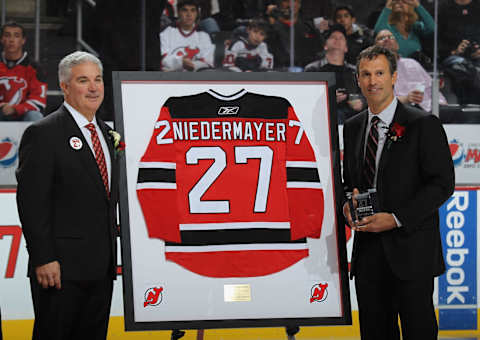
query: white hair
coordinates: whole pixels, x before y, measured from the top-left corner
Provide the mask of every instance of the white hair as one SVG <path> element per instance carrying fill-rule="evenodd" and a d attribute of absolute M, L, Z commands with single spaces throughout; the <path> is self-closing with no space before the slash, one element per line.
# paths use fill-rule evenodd
<path fill-rule="evenodd" d="M 64 82 L 65 83 L 69 82 L 71 77 L 71 70 L 74 66 L 88 62 L 92 62 L 98 66 L 102 75 L 103 75 L 103 66 L 100 60 L 94 55 L 87 52 L 81 51 L 76 51 L 64 57 L 60 62 L 58 68 L 58 75 L 60 83 Z"/>

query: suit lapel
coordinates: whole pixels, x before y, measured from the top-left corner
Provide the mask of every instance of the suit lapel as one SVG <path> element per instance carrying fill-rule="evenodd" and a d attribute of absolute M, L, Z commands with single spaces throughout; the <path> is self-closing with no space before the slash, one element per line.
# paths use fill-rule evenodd
<path fill-rule="evenodd" d="M 111 136 L 107 133 L 110 129 L 103 121 L 97 118 L 97 122 L 100 128 L 105 140 L 108 147 L 109 153 L 112 161 L 113 161 L 114 155 L 114 147 Z"/>
<path fill-rule="evenodd" d="M 364 155 L 365 138 L 366 128 L 368 120 L 368 112 L 364 111 L 358 127 L 358 132 L 356 133 L 355 148 L 355 160 L 354 164 L 358 167 L 354 173 L 358 174 L 357 183 L 364 183 L 363 177 Z"/>
<path fill-rule="evenodd" d="M 98 190 L 100 190 L 106 198 L 108 198 L 105 189 L 103 182 L 97 163 L 93 154 L 82 132 L 78 126 L 75 121 L 66 108 L 63 107 L 64 135 L 64 139 L 66 143 L 70 143 L 70 139 L 73 137 L 77 137 L 81 139 L 83 145 L 80 149 L 75 151 L 78 156 L 79 161 L 82 165 L 89 176 L 95 184 Z"/>

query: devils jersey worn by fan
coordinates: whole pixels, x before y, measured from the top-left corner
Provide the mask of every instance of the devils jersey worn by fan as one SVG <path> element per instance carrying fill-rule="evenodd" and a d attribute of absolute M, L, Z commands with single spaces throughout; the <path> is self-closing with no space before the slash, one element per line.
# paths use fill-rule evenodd
<path fill-rule="evenodd" d="M 23 116 L 28 111 L 42 111 L 46 106 L 46 99 L 47 85 L 43 80 L 43 74 L 38 74 L 37 70 L 38 66 L 30 61 L 28 54 L 25 51 L 23 55 L 19 60 L 13 62 L 6 60 L 3 52 L 0 63 L 0 102 L 12 105 L 15 109 L 18 116 Z"/>
<path fill-rule="evenodd" d="M 314 153 L 301 124 L 289 102 L 283 98 L 249 93 L 244 90 L 231 96 L 223 96 L 211 90 L 197 95 L 169 98 L 162 108 L 146 151 L 139 165 L 137 193 L 150 237 L 165 240 L 165 258 L 199 274 L 211 277 L 245 277 L 266 275 L 280 271 L 308 256 L 306 237 L 319 238 L 323 219 L 323 193 Z"/>
<path fill-rule="evenodd" d="M 223 66 L 233 71 L 256 71 L 269 70 L 273 69 L 273 55 L 269 53 L 266 43 L 263 42 L 256 46 L 249 43 L 247 39 L 241 36 L 238 40 L 233 42 L 230 46 L 225 49 L 225 57 L 223 62 Z"/>
<path fill-rule="evenodd" d="M 184 31 L 179 27 L 168 27 L 160 33 L 161 65 L 162 71 L 184 71 L 183 58 L 186 57 L 192 60 L 194 67 L 194 71 L 204 68 L 209 68 L 213 67 L 215 46 L 211 42 L 210 36 L 206 33 L 195 28 L 189 32 Z"/>

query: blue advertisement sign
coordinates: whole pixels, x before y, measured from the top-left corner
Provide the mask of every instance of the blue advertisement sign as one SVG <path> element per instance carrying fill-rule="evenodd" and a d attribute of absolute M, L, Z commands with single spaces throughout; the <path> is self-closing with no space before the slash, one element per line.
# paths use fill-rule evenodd
<path fill-rule="evenodd" d="M 452 196 L 440 209 L 440 226 L 446 269 L 446 273 L 438 278 L 439 308 L 439 329 L 444 330 L 477 330 L 477 324 L 477 198 L 477 190 L 457 190 Z"/>

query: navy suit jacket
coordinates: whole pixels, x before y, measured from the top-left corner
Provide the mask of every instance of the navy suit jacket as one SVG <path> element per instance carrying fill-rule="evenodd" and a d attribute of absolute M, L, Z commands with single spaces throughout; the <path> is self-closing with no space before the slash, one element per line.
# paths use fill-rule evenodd
<path fill-rule="evenodd" d="M 116 277 L 116 206 L 118 195 L 118 165 L 112 141 L 108 134 L 109 127 L 101 120 L 97 120 L 108 146 L 111 159 L 111 192 L 109 197 L 106 191 L 94 156 L 81 131 L 63 104 L 58 110 L 28 127 L 23 134 L 19 150 L 19 164 L 16 174 L 18 183 L 17 192 L 17 205 L 29 256 L 29 276 L 35 275 L 33 268 L 56 260 L 60 262 L 62 279 L 77 280 L 91 280 L 102 279 L 108 276 Z M 83 145 L 78 151 L 69 144 L 72 137 L 79 137 Z"/>
<path fill-rule="evenodd" d="M 437 276 L 443 273 L 445 269 L 439 227 L 438 209 L 452 194 L 455 186 L 454 169 L 446 135 L 439 119 L 431 114 L 406 106 L 399 102 L 392 123 L 396 123 L 406 128 L 403 137 L 396 141 L 387 138 L 381 156 L 378 169 L 376 186 L 380 211 L 394 213 L 401 223 L 402 227 L 379 233 L 355 233 L 351 270 L 351 275 L 356 275 L 356 260 L 360 252 L 369 252 L 369 242 L 380 236 L 387 261 L 396 277 L 403 280 L 429 276 Z M 343 173 L 345 189 L 351 192 L 356 186 L 361 191 L 366 189 L 363 176 L 364 151 L 366 126 L 369 112 L 365 111 L 344 122 L 344 154 Z M 375 275 L 375 268 L 371 268 L 371 275 Z"/>

